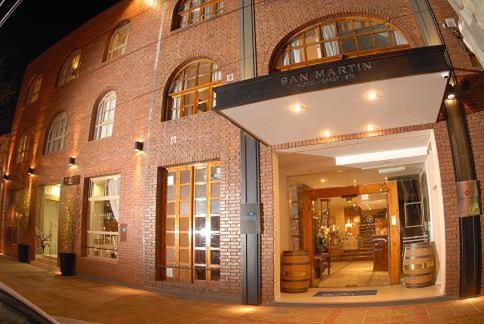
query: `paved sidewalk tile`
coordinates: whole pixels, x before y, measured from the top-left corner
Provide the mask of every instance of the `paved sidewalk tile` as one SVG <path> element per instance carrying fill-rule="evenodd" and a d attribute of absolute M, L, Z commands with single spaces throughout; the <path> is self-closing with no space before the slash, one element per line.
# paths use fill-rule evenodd
<path fill-rule="evenodd" d="M 15 290 L 51 315 L 101 323 L 120 323 L 215 324 L 270 323 L 274 324 L 299 323 L 309 324 L 314 323 L 340 323 L 344 324 L 359 323 L 377 324 L 394 323 L 434 323 L 438 324 L 459 323 L 484 323 L 484 297 L 405 306 L 334 308 L 324 306 L 292 307 L 277 305 L 247 306 L 198 298 L 165 296 L 161 294 L 98 282 L 89 281 L 74 277 L 66 278 L 46 272 L 31 265 L 19 263 L 0 254 L 0 280 Z"/>

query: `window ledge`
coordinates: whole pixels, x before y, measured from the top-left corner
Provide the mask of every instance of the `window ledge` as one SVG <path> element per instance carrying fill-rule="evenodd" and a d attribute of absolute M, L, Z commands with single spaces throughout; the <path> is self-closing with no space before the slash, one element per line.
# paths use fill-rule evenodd
<path fill-rule="evenodd" d="M 110 259 L 93 256 L 85 256 L 80 259 L 85 261 L 85 260 L 98 262 L 103 263 L 116 264 L 118 263 L 118 259 Z"/>

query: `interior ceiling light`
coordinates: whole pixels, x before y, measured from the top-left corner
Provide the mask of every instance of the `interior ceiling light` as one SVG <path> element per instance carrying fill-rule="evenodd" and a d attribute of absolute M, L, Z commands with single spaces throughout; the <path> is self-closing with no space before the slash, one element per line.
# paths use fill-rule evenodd
<path fill-rule="evenodd" d="M 395 159 L 422 156 L 427 156 L 427 146 L 421 146 L 423 147 L 418 147 L 402 149 L 376 152 L 360 154 L 343 156 L 338 156 L 335 158 L 336 162 L 336 165 L 348 165 L 360 163 L 383 161 Z"/>
<path fill-rule="evenodd" d="M 372 132 L 370 131 L 374 131 L 376 128 L 377 127 L 373 124 L 368 124 L 366 130 Z"/>
<path fill-rule="evenodd" d="M 323 133 L 323 135 L 326 139 L 327 138 L 331 136 L 331 131 L 327 130 L 326 129 Z"/>
<path fill-rule="evenodd" d="M 374 90 L 372 90 L 366 93 L 366 98 L 370 101 L 374 101 L 381 97 L 381 95 L 378 91 Z"/>
<path fill-rule="evenodd" d="M 379 174 L 386 174 L 390 173 L 401 172 L 405 171 L 405 166 L 398 166 L 400 167 L 396 167 L 381 169 L 379 169 Z M 387 178 L 386 176 L 385 178 Z"/>
<path fill-rule="evenodd" d="M 326 179 L 320 179 L 321 184 L 322 183 L 325 183 L 326 181 Z"/>

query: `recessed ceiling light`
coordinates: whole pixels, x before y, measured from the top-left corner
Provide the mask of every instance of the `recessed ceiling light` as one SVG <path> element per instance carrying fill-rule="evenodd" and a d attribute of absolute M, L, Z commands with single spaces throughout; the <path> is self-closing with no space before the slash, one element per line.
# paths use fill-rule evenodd
<path fill-rule="evenodd" d="M 297 113 L 302 112 L 305 108 L 304 106 L 298 103 L 296 104 L 294 104 L 291 109 L 292 109 L 293 112 Z"/>
<path fill-rule="evenodd" d="M 372 90 L 367 93 L 366 94 L 366 98 L 370 101 L 374 101 L 381 97 L 381 94 L 375 90 Z"/>
<path fill-rule="evenodd" d="M 327 130 L 326 129 L 323 133 L 323 135 L 326 139 L 327 138 L 331 136 L 331 131 Z"/>
<path fill-rule="evenodd" d="M 326 181 L 326 179 L 320 179 L 321 184 L 322 183 L 325 183 Z"/>
<path fill-rule="evenodd" d="M 370 131 L 370 132 L 375 130 L 376 128 L 377 127 L 373 124 L 368 124 L 366 129 L 368 130 L 366 131 Z"/>
<path fill-rule="evenodd" d="M 342 173 L 344 171 L 342 170 L 337 170 L 338 173 Z"/>

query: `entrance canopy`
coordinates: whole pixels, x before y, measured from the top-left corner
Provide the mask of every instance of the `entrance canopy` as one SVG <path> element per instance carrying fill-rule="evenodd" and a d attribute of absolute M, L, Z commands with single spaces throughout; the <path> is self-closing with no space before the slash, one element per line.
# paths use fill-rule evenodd
<path fill-rule="evenodd" d="M 430 123 L 434 123 L 437 118 L 448 81 L 450 70 L 442 45 L 407 50 L 320 64 L 298 69 L 276 73 L 223 86 L 214 89 L 217 96 L 217 105 L 214 109 L 263 142 L 270 145 L 383 129 Z"/>

